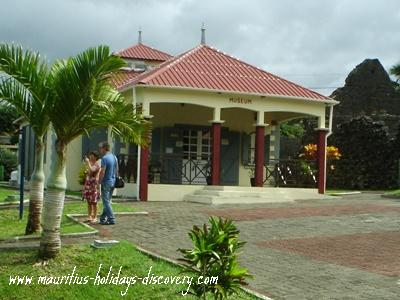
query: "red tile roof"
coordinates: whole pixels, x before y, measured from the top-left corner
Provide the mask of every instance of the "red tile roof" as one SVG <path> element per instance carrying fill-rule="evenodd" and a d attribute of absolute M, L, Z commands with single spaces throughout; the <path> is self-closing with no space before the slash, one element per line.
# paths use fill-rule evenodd
<path fill-rule="evenodd" d="M 241 61 L 207 45 L 202 44 L 161 64 L 153 70 L 143 73 L 125 85 L 136 84 L 140 84 L 156 86 L 177 87 L 184 87 L 232 92 L 240 92 L 254 94 L 285 96 L 304 98 L 318 100 L 329 100 L 330 98 L 305 88 Z"/>
<path fill-rule="evenodd" d="M 135 78 L 140 74 L 144 72 L 131 71 L 123 70 L 120 71 L 120 72 L 113 74 L 111 78 L 111 82 L 118 88 L 119 88 L 125 85 L 131 81 Z"/>
<path fill-rule="evenodd" d="M 172 56 L 166 53 L 161 51 L 145 45 L 141 43 L 140 43 L 133 46 L 119 51 L 114 53 L 114 54 L 123 58 L 139 59 L 148 60 L 165 61 L 171 58 Z"/>

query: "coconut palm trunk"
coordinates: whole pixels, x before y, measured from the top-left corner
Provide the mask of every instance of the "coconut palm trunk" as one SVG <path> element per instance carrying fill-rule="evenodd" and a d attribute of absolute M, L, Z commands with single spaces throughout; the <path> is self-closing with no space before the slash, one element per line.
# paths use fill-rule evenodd
<path fill-rule="evenodd" d="M 66 154 L 67 148 L 66 143 L 58 140 L 55 145 L 56 154 L 52 164 L 47 186 L 47 192 L 44 199 L 43 218 L 43 226 L 39 256 L 46 259 L 55 257 L 59 253 L 61 248 L 60 227 L 63 209 L 66 187 L 67 187 L 66 172 Z"/>
<path fill-rule="evenodd" d="M 35 163 L 33 172 L 31 176 L 30 183 L 30 189 L 29 210 L 28 221 L 26 227 L 25 233 L 30 234 L 40 232 L 41 228 L 41 216 L 43 204 L 43 196 L 45 175 L 43 170 L 44 148 L 43 136 L 41 137 L 36 137 L 35 152 Z"/>

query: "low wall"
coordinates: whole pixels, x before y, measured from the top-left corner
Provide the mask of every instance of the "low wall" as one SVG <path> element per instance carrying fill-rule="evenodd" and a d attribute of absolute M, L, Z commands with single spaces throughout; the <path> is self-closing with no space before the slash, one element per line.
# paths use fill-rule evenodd
<path fill-rule="evenodd" d="M 115 189 L 115 194 L 118 196 L 122 196 L 130 198 L 137 198 L 137 192 L 136 183 L 126 183 L 125 181 L 125 185 L 124 188 L 121 188 Z"/>

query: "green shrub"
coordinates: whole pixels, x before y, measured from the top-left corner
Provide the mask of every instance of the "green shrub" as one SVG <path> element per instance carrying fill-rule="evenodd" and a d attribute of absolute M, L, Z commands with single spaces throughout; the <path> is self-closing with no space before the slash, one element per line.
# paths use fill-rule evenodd
<path fill-rule="evenodd" d="M 218 277 L 217 283 L 213 285 L 191 285 L 192 293 L 199 297 L 206 299 L 206 294 L 211 293 L 215 299 L 221 299 L 226 298 L 230 295 L 238 292 L 241 284 L 245 284 L 245 278 L 251 276 L 246 269 L 239 267 L 237 261 L 238 251 L 245 243 L 238 240 L 239 231 L 231 220 L 220 218 L 217 220 L 210 216 L 209 222 L 211 225 L 210 229 L 205 223 L 202 229 L 196 226 L 189 232 L 189 236 L 193 243 L 193 249 L 177 249 L 182 253 L 184 258 L 179 259 L 187 264 L 187 271 L 193 272 L 194 269 L 200 273 L 195 279 L 196 283 L 199 276 L 208 277 Z"/>
<path fill-rule="evenodd" d="M 88 169 L 87 171 L 87 165 L 82 163 L 82 164 L 78 173 L 78 182 L 80 185 L 84 185 Z"/>
<path fill-rule="evenodd" d="M 19 126 L 20 125 L 14 124 L 14 121 L 20 116 L 17 112 L 15 108 L 11 106 L 2 104 L 1 106 L 0 104 L 0 134 L 3 133 L 7 133 L 11 134 L 17 131 Z"/>
<path fill-rule="evenodd" d="M 1 149 L 0 147 L 0 165 L 4 165 L 4 180 L 9 180 L 10 176 L 10 173 L 17 168 L 18 162 L 17 155 L 7 149 Z"/>

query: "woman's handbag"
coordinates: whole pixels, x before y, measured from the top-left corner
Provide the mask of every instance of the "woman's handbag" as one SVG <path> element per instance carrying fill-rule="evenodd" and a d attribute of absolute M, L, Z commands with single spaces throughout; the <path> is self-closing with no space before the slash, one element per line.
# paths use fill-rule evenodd
<path fill-rule="evenodd" d="M 113 187 L 118 188 L 123 188 L 125 185 L 124 179 L 120 176 L 118 175 L 117 177 L 116 175 L 115 186 Z"/>

